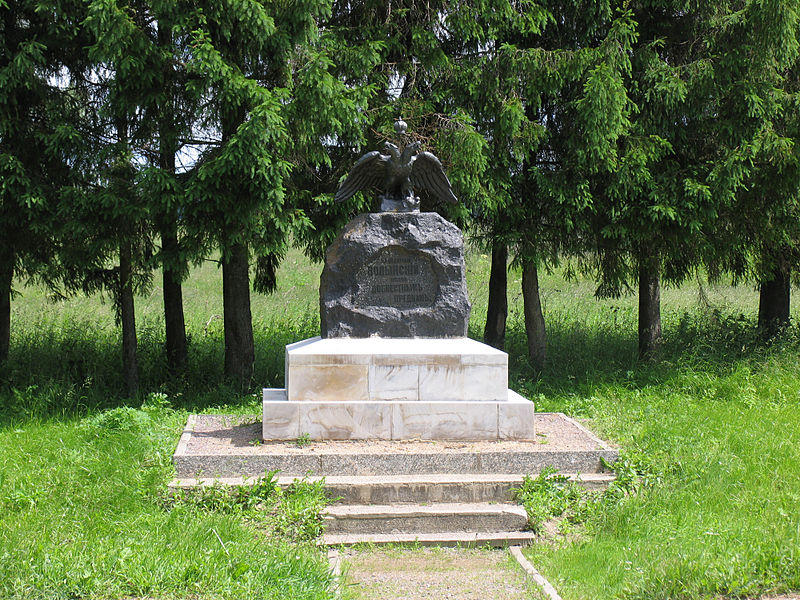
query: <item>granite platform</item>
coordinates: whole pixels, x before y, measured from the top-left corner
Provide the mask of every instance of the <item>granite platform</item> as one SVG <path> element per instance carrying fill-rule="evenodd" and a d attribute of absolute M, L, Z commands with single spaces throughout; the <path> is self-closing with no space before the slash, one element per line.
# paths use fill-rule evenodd
<path fill-rule="evenodd" d="M 576 421 L 560 413 L 538 413 L 536 438 L 529 441 L 427 441 L 422 440 L 314 441 L 304 444 L 293 442 L 262 442 L 261 437 L 261 420 L 259 415 L 238 416 L 230 415 L 191 415 L 173 457 L 177 478 L 262 476 L 267 471 L 277 470 L 286 476 L 366 476 L 456 473 L 465 474 L 523 474 L 538 473 L 549 465 L 564 473 L 595 473 L 605 471 L 604 462 L 613 463 L 619 453 Z"/>
<path fill-rule="evenodd" d="M 520 486 L 527 475 L 534 475 L 549 467 L 581 485 L 597 488 L 608 485 L 615 476 L 606 467 L 617 459 L 619 453 L 578 422 L 560 413 L 538 413 L 535 439 L 527 441 L 511 440 L 456 441 L 440 440 L 388 440 L 384 439 L 333 441 L 299 439 L 292 441 L 262 441 L 262 424 L 258 416 L 191 415 L 175 452 L 176 479 L 169 485 L 173 489 L 213 485 L 245 485 L 256 482 L 268 472 L 277 471 L 277 483 L 285 487 L 298 478 L 323 479 L 326 491 L 336 504 L 325 509 L 323 516 L 326 533 L 316 543 L 326 545 L 345 545 L 365 543 L 475 544 L 501 546 L 511 543 L 530 543 L 536 536 L 526 529 L 525 511 L 514 502 L 514 489 Z"/>

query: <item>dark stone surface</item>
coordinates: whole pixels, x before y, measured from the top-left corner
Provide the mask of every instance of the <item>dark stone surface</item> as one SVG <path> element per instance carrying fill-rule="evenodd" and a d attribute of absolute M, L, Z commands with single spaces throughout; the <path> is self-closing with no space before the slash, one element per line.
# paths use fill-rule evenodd
<path fill-rule="evenodd" d="M 361 214 L 348 224 L 328 249 L 320 287 L 321 337 L 369 337 L 373 335 L 390 338 L 420 337 L 435 338 L 466 337 L 470 306 L 467 296 L 462 235 L 458 228 L 436 213 L 385 213 Z"/>

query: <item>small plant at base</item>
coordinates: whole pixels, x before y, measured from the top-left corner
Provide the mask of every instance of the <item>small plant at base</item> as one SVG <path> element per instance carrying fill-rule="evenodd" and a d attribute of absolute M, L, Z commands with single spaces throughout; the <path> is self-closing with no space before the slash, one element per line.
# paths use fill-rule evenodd
<path fill-rule="evenodd" d="M 310 434 L 308 432 L 304 432 L 296 439 L 295 443 L 297 447 L 302 448 L 310 444 L 311 442 Z"/>
<path fill-rule="evenodd" d="M 279 533 L 300 541 L 312 540 L 322 534 L 324 528 L 322 516 L 322 511 L 330 502 L 325 493 L 325 480 L 322 478 L 312 482 L 307 479 L 297 479 L 283 492 L 280 504 L 276 513 L 275 532 Z"/>
<path fill-rule="evenodd" d="M 181 491 L 162 497 L 163 505 L 169 510 L 179 508 L 208 512 L 239 515 L 256 526 L 297 541 L 309 541 L 319 536 L 323 530 L 322 510 L 331 502 L 326 496 L 324 478 L 314 481 L 306 479 L 296 479 L 284 491 L 277 485 L 277 470 L 268 472 L 250 485 L 226 486 L 218 484 Z"/>
<path fill-rule="evenodd" d="M 86 418 L 83 423 L 83 426 L 93 430 L 98 434 L 106 435 L 112 432 L 133 431 L 141 430 L 147 428 L 151 421 L 150 416 L 144 411 L 130 407 L 123 406 L 110 409 L 106 411 L 98 413 Z"/>
<path fill-rule="evenodd" d="M 557 474 L 557 470 L 549 465 L 537 477 L 525 476 L 521 486 L 513 491 L 515 499 L 525 507 L 528 517 L 528 523 L 531 530 L 537 533 L 541 533 L 545 521 L 552 518 L 561 516 L 568 512 L 575 512 L 581 502 L 584 492 L 577 484 L 570 482 L 567 476 Z"/>
<path fill-rule="evenodd" d="M 216 482 L 210 486 L 197 487 L 187 491 L 182 490 L 166 499 L 164 503 L 168 508 L 183 507 L 203 511 L 214 512 L 247 514 L 275 503 L 280 493 L 277 483 L 277 471 L 270 471 L 250 485 L 223 486 Z"/>
<path fill-rule="evenodd" d="M 172 408 L 171 402 L 169 400 L 167 394 L 160 392 L 150 392 L 142 404 L 141 409 L 145 411 L 149 411 L 158 412 L 168 410 Z"/>
<path fill-rule="evenodd" d="M 650 460 L 641 451 L 621 451 L 619 457 L 612 465 L 603 459 L 603 466 L 613 471 L 616 477 L 604 494 L 607 498 L 623 496 L 627 494 L 634 494 L 662 483 L 664 477 L 655 470 Z"/>

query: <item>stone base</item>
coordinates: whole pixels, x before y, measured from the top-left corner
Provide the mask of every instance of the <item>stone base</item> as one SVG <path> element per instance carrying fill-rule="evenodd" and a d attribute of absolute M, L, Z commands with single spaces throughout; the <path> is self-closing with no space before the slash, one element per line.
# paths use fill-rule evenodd
<path fill-rule="evenodd" d="M 380 212 L 360 215 L 347 224 L 327 250 L 325 265 L 320 281 L 320 324 L 322 338 L 368 338 L 372 336 L 387 338 L 460 338 L 466 337 L 470 311 L 467 293 L 462 234 L 458 228 L 436 213 L 404 212 Z"/>
<path fill-rule="evenodd" d="M 393 440 L 534 440 L 534 404 L 511 390 L 506 390 L 506 401 L 305 401 L 295 402 L 287 401 L 286 391 L 282 389 L 265 389 L 263 407 L 263 439 L 268 440 L 294 440 L 306 436 L 312 440 L 361 440 L 370 439 Z"/>
<path fill-rule="evenodd" d="M 618 452 L 574 420 L 559 413 L 536 413 L 536 436 L 530 441 L 394 441 L 373 440 L 363 441 L 314 441 L 299 446 L 295 440 L 257 443 L 263 432 L 262 415 L 190 415 L 173 458 L 177 477 L 181 479 L 203 477 L 216 478 L 264 476 L 265 472 L 279 470 L 282 476 L 300 478 L 307 476 L 341 476 L 390 477 L 439 474 L 467 474 L 495 476 L 499 474 L 537 474 L 549 466 L 565 474 L 578 473 L 583 475 L 604 472 L 604 465 L 618 460 Z M 421 495 L 415 502 L 424 501 Z"/>
<path fill-rule="evenodd" d="M 318 337 L 287 345 L 286 350 L 286 389 L 264 389 L 263 439 L 268 440 L 293 440 L 304 437 L 314 440 L 529 440 L 534 438 L 534 404 L 507 388 L 507 354 L 488 345 L 466 338 L 439 339 L 335 338 L 322 339 Z"/>
<path fill-rule="evenodd" d="M 286 346 L 286 388 L 289 401 L 350 402 L 400 401 L 415 402 L 444 402 L 477 401 L 504 402 L 508 401 L 507 354 L 490 346 L 468 338 L 440 339 L 334 338 L 322 339 L 316 337 Z"/>

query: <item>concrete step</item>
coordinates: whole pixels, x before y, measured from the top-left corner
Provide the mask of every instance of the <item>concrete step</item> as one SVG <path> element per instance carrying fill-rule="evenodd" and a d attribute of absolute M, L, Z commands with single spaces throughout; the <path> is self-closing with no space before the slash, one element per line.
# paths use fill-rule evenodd
<path fill-rule="evenodd" d="M 323 476 L 385 476 L 459 473 L 474 474 L 519 473 L 538 473 L 549 465 L 564 473 L 598 473 L 604 471 L 603 461 L 611 463 L 617 459 L 619 453 L 574 420 L 559 413 L 536 413 L 536 439 L 532 441 L 502 441 L 490 442 L 409 440 L 405 441 L 380 440 L 324 442 L 261 442 L 261 418 L 257 416 L 191 415 L 173 458 L 178 478 L 213 477 L 245 477 L 279 469 L 282 475 L 301 476 L 308 474 Z"/>
<path fill-rule="evenodd" d="M 329 497 L 335 499 L 337 504 L 380 504 L 461 502 L 468 503 L 491 502 L 508 502 L 512 500 L 512 489 L 521 485 L 524 476 L 520 474 L 428 474 L 422 475 L 372 476 L 325 476 L 325 484 Z M 198 478 L 176 479 L 169 484 L 172 489 L 190 489 L 195 487 L 216 485 L 229 486 L 252 485 L 258 477 L 212 478 Z M 565 474 L 569 479 L 588 489 L 604 489 L 615 478 L 612 473 L 598 473 L 576 474 Z M 278 478 L 278 484 L 284 488 L 295 481 L 296 477 L 284 476 Z M 309 480 L 319 480 L 320 476 L 310 476 Z"/>
<path fill-rule="evenodd" d="M 536 539 L 536 535 L 529 531 L 503 531 L 499 532 L 477 532 L 473 533 L 455 532 L 404 534 L 324 534 L 317 544 L 321 546 L 351 546 L 361 544 L 379 545 L 396 544 L 410 544 L 424 546 L 441 546 L 482 547 L 486 546 L 501 547 L 532 544 Z"/>
<path fill-rule="evenodd" d="M 519 505 L 507 504 L 473 503 L 440 503 L 428 505 L 336 505 L 328 507 L 323 514 L 327 534 L 422 534 L 452 532 L 474 533 L 481 532 L 520 531 L 524 529 L 528 523 L 525 509 Z"/>

